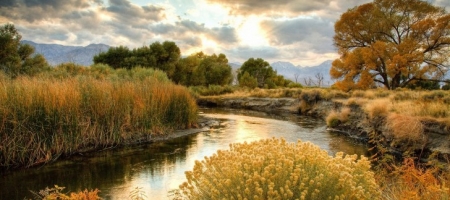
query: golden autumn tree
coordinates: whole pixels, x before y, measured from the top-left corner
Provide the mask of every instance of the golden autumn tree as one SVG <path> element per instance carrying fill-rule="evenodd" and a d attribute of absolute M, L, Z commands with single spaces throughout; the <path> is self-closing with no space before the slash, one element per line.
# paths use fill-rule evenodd
<path fill-rule="evenodd" d="M 345 12 L 335 24 L 335 30 L 334 43 L 341 57 L 333 62 L 330 74 L 333 78 L 337 79 L 336 86 L 342 90 L 359 89 L 365 89 L 379 83 L 389 89 L 403 87 L 418 81 L 441 81 L 449 68 L 450 48 L 450 15 L 442 8 L 434 6 L 427 2 L 418 0 L 374 0 L 373 2 L 358 6 Z"/>

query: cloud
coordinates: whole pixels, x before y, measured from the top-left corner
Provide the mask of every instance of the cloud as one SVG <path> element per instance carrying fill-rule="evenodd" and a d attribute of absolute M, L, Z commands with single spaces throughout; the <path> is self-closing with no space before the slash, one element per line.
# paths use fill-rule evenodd
<path fill-rule="evenodd" d="M 152 5 L 146 6 L 139 6 L 131 3 L 127 0 L 109 0 L 109 7 L 105 8 L 105 9 L 117 22 L 129 25 L 136 27 L 145 27 L 149 22 L 153 22 L 160 21 L 165 19 L 165 15 L 164 8 Z"/>
<path fill-rule="evenodd" d="M 445 8 L 447 12 L 450 12 L 450 1 L 448 0 L 429 0 L 427 1 L 434 5 Z"/>
<path fill-rule="evenodd" d="M 316 17 L 310 17 L 304 18 L 298 18 L 280 21 L 281 20 L 266 20 L 261 23 L 261 27 L 267 34 L 269 41 L 272 46 L 279 46 L 296 45 L 301 44 L 301 49 L 317 52 L 325 53 L 334 52 L 332 37 L 334 33 L 334 24 L 333 22 Z"/>
<path fill-rule="evenodd" d="M 154 25 L 150 27 L 150 31 L 155 34 L 167 38 L 173 38 L 179 40 L 183 40 L 184 39 L 188 40 L 190 44 L 198 44 L 198 39 L 191 39 L 194 38 L 200 38 L 204 37 L 217 43 L 220 43 L 224 45 L 229 45 L 233 44 L 237 41 L 237 37 L 236 33 L 235 28 L 227 26 L 216 27 L 212 28 L 207 28 L 204 24 L 200 24 L 193 21 L 187 20 L 184 20 L 173 23 L 175 24 L 165 23 L 161 23 Z M 197 41 L 194 43 L 192 41 Z"/>
<path fill-rule="evenodd" d="M 57 18 L 63 15 L 68 11 L 88 8 L 90 5 L 90 3 L 95 3 L 94 0 L 67 0 L 63 1 L 57 0 L 19 0 L 15 1 L 7 0 L 4 2 L 2 1 L 0 9 L 0 13 L 4 16 L 14 20 L 26 20 L 27 22 L 31 22 L 38 21 L 44 19 Z"/>
<path fill-rule="evenodd" d="M 229 9 L 231 14 L 236 15 L 250 15 L 254 14 L 258 15 L 265 14 L 275 14 L 272 12 L 276 12 L 290 14 L 296 13 L 309 12 L 321 9 L 328 6 L 330 2 L 327 0 L 303 1 L 305 0 L 279 0 L 275 1 L 271 0 L 236 0 L 232 1 L 226 0 L 207 0 L 207 2 L 212 3 L 219 4 Z"/>

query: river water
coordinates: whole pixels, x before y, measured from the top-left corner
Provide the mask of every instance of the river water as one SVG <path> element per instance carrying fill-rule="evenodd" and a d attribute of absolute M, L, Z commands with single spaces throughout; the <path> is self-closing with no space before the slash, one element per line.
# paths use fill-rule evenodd
<path fill-rule="evenodd" d="M 30 191 L 38 191 L 56 185 L 66 187 L 65 191 L 78 191 L 87 189 L 97 188 L 101 191 L 99 195 L 105 199 L 130 199 L 130 193 L 137 188 L 149 199 L 169 199 L 168 194 L 170 190 L 176 189 L 185 179 L 184 172 L 192 169 L 196 160 L 201 160 L 206 156 L 210 156 L 220 149 L 229 149 L 229 143 L 249 142 L 274 137 L 278 138 L 283 137 L 289 142 L 308 141 L 317 145 L 332 155 L 340 151 L 349 154 L 367 155 L 367 149 L 364 145 L 358 144 L 341 135 L 326 131 L 326 124 L 321 120 L 304 116 L 288 115 L 284 116 L 251 111 L 220 109 L 202 109 L 202 115 L 209 118 L 214 118 L 220 121 L 223 126 L 208 131 L 166 141 L 131 147 L 111 149 L 89 154 L 75 156 L 68 160 L 63 160 L 36 168 L 16 171 L 1 175 L 0 186 L 0 199 L 22 199 L 26 196 L 29 200 L 34 197 Z"/>

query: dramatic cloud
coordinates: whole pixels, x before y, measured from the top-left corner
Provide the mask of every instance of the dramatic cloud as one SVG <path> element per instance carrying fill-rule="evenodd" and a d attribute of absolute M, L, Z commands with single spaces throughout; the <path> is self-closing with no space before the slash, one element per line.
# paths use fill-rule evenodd
<path fill-rule="evenodd" d="M 296 15 L 300 13 L 309 12 L 322 9 L 329 6 L 330 1 L 328 0 L 303 1 L 299 0 L 295 1 L 291 0 L 279 0 L 275 1 L 271 0 L 236 0 L 232 1 L 226 0 L 207 0 L 208 2 L 213 3 L 219 4 L 230 9 L 230 13 L 236 15 L 246 15 L 257 14 L 255 15 L 264 14 L 272 14 L 277 15 L 288 12 L 290 14 L 294 14 Z"/>
<path fill-rule="evenodd" d="M 262 29 L 266 31 L 271 45 L 291 45 L 295 43 L 302 42 L 309 43 L 309 47 L 313 50 L 319 50 L 322 52 L 329 52 L 331 47 L 332 41 L 331 39 L 333 35 L 334 31 L 334 23 L 314 17 L 309 18 L 300 18 L 288 20 L 278 21 L 280 20 L 271 20 L 263 21 L 261 24 Z"/>
<path fill-rule="evenodd" d="M 176 24 L 158 24 L 149 28 L 154 34 L 164 36 L 168 38 L 178 38 L 176 39 L 185 38 L 200 38 L 204 37 L 217 43 L 230 44 L 237 42 L 237 37 L 234 28 L 225 26 L 222 27 L 208 28 L 203 24 L 199 24 L 195 22 L 188 20 L 185 20 L 174 23 Z"/>
<path fill-rule="evenodd" d="M 87 45 L 91 43 L 102 43 L 114 46 L 124 45 L 133 48 L 151 44 L 156 41 L 174 41 L 180 48 L 183 54 L 187 55 L 200 51 L 210 54 L 215 53 L 225 53 L 231 62 L 243 62 L 252 57 L 265 59 L 270 62 L 281 61 L 289 61 L 297 65 L 314 65 L 330 59 L 334 59 L 338 56 L 333 46 L 334 24 L 344 12 L 351 8 L 373 0 L 291 0 L 175 0 L 61 0 L 0 0 L 0 24 L 13 23 L 25 39 L 40 43 L 53 43 L 65 45 Z M 449 11 L 450 1 L 446 0 L 427 0 L 434 5 L 444 7 Z"/>
<path fill-rule="evenodd" d="M 5 2 L 0 4 L 0 13 L 2 13 L 2 16 L 15 20 L 25 20 L 29 22 L 39 21 L 45 19 L 56 19 L 63 16 L 65 13 L 76 10 L 85 9 L 89 7 L 92 3 L 96 2 L 92 0 L 67 0 L 63 1 L 59 0 L 22 0 L 12 1 L 8 0 Z"/>

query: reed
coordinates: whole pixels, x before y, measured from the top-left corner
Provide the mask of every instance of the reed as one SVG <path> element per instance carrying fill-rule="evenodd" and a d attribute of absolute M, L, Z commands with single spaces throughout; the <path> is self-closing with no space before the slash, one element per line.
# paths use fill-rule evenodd
<path fill-rule="evenodd" d="M 197 109 L 195 101 L 185 87 L 175 85 L 161 78 L 158 71 L 154 74 L 143 78 L 129 80 L 125 79 L 95 78 L 91 76 L 78 76 L 61 79 L 53 78 L 32 78 L 22 77 L 14 80 L 0 79 L 0 167 L 4 169 L 38 164 L 47 162 L 55 159 L 62 155 L 68 155 L 78 152 L 108 147 L 127 143 L 148 141 L 157 135 L 170 133 L 174 129 L 188 128 L 196 122 L 196 115 Z"/>

